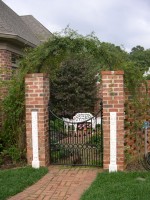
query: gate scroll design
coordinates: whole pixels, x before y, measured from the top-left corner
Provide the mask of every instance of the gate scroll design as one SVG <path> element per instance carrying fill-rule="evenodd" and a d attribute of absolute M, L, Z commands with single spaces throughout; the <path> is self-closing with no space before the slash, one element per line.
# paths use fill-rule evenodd
<path fill-rule="evenodd" d="M 50 163 L 56 165 L 91 166 L 98 166 L 102 167 L 103 163 L 103 119 L 103 108 L 101 100 L 100 106 L 100 110 L 96 115 L 86 119 L 71 120 L 63 118 L 62 119 L 57 116 L 53 113 L 49 107 L 49 131 L 50 151 Z M 78 113 L 81 114 L 83 113 Z"/>

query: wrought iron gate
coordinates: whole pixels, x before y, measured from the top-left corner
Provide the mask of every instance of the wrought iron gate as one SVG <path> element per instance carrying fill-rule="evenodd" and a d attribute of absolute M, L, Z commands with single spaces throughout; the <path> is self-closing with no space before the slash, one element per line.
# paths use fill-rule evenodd
<path fill-rule="evenodd" d="M 102 110 L 102 101 L 101 103 L 100 110 L 97 114 L 96 116 L 90 117 L 87 119 L 88 115 L 91 116 L 90 113 L 85 113 L 86 115 L 86 120 L 83 120 L 83 114 L 79 112 L 77 117 L 76 115 L 76 120 L 62 119 L 57 116 L 49 109 L 50 123 L 49 127 L 50 143 L 50 162 L 51 164 L 62 165 L 68 165 L 91 166 L 102 166 L 103 162 L 103 143 Z"/>

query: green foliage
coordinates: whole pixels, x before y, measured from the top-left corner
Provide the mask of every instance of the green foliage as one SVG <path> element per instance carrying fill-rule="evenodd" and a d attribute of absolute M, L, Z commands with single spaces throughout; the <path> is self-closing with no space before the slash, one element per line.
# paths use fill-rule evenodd
<path fill-rule="evenodd" d="M 66 147 L 60 147 L 59 149 L 55 150 L 54 149 L 51 153 L 51 161 L 54 163 L 60 162 L 61 158 L 62 160 L 68 158 L 70 155 L 70 150 L 65 148 Z"/>
<path fill-rule="evenodd" d="M 69 58 L 73 55 L 80 56 L 84 56 L 88 57 L 93 58 L 93 63 L 95 63 L 95 67 L 99 70 L 105 68 L 109 69 L 110 67 L 114 68 L 118 68 L 120 66 L 126 61 L 128 56 L 126 52 L 119 47 L 109 43 L 101 43 L 100 41 L 93 33 L 89 35 L 85 36 L 83 36 L 79 34 L 73 30 L 68 27 L 61 32 L 62 33 L 56 34 L 47 42 L 43 44 L 31 51 L 32 50 L 26 50 L 26 54 L 23 61 L 21 62 L 21 66 L 25 69 L 28 65 L 29 72 L 46 72 L 51 74 L 51 80 L 55 74 L 57 69 L 61 66 L 61 62 L 64 61 Z"/>
<path fill-rule="evenodd" d="M 121 67 L 122 69 L 122 65 L 128 61 L 128 54 L 118 46 L 113 45 L 115 44 L 107 43 L 103 42 L 102 44 L 101 42 L 101 45 L 99 49 L 100 49 L 100 55 L 99 55 L 101 59 L 102 63 L 100 64 L 102 65 L 104 70 L 116 70 L 120 68 Z"/>
<path fill-rule="evenodd" d="M 57 74 L 55 80 L 51 81 L 51 104 L 53 111 L 59 115 L 59 116 L 63 116 L 71 118 L 78 112 L 93 112 L 96 99 L 96 76 L 95 78 L 96 71 L 94 70 L 94 66 L 92 61 L 88 58 L 81 56 L 73 56 L 72 54 L 72 56 L 63 62 L 62 63 L 60 68 L 57 72 Z"/>
<path fill-rule="evenodd" d="M 15 162 L 16 162 L 20 160 L 21 158 L 21 154 L 22 152 L 15 146 L 11 146 L 11 147 L 7 149 L 8 155 L 9 156 L 10 156 L 14 163 Z"/>
<path fill-rule="evenodd" d="M 64 124 L 62 120 L 57 119 L 53 119 L 51 120 L 50 121 L 50 127 L 56 131 L 56 132 L 59 131 L 63 131 L 64 127 Z"/>
<path fill-rule="evenodd" d="M 149 69 L 150 65 L 150 49 L 145 50 L 144 48 L 140 46 L 135 46 L 137 47 L 132 48 L 130 55 L 130 60 L 134 62 L 135 67 L 141 71 L 143 73 Z"/>
<path fill-rule="evenodd" d="M 96 134 L 92 135 L 92 136 L 88 142 L 89 145 L 94 146 L 100 146 L 101 145 L 101 141 L 102 137 L 101 134 Z"/>
<path fill-rule="evenodd" d="M 5 144 L 4 146 L 10 147 L 8 146 L 15 144 L 21 145 L 19 142 L 23 136 L 25 127 L 24 126 L 23 122 L 25 113 L 24 110 L 25 93 L 24 92 L 24 84 L 23 80 L 17 79 L 17 76 L 10 81 L 11 84 L 8 89 L 9 91 L 8 95 L 5 98 L 3 102 L 3 108 L 2 110 L 4 114 L 5 119 L 2 131 L 1 137 L 2 143 L 6 143 Z"/>
<path fill-rule="evenodd" d="M 36 169 L 29 167 L 24 167 L 24 168 L 5 170 L 1 170 L 0 173 L 0 199 L 3 200 L 7 199 L 11 196 L 12 196 L 22 191 L 36 182 L 43 176 L 48 172 L 48 169 L 43 167 Z"/>
<path fill-rule="evenodd" d="M 26 143 L 25 140 L 25 106 L 24 104 L 25 98 L 24 77 L 26 73 L 26 71 L 25 70 L 19 69 L 17 73 L 13 76 L 11 80 L 4 81 L 3 83 L 3 87 L 5 87 L 9 90 L 7 94 L 1 103 L 1 110 L 3 117 L 3 125 L 0 134 L 0 142 L 2 145 L 0 152 L 4 152 L 7 151 L 7 155 L 9 155 L 15 162 L 17 161 L 24 155 Z M 19 152 L 15 155 L 13 155 L 12 148 L 13 150 L 13 147 L 15 152 Z"/>
<path fill-rule="evenodd" d="M 147 79 L 145 80 L 150 80 L 150 74 L 149 74 L 145 77 Z"/>
<path fill-rule="evenodd" d="M 11 166 L 11 164 L 15 164 L 20 161 L 22 160 L 20 159 L 24 156 L 22 154 L 24 153 L 21 151 L 20 150 L 17 146 L 13 145 L 9 145 L 11 146 L 6 148 L 6 146 L 4 150 L 4 147 L 0 152 L 0 165 L 6 164 L 7 166 L 8 162 Z"/>
<path fill-rule="evenodd" d="M 138 95 L 139 97 L 139 92 L 140 92 L 139 88 L 141 85 L 142 84 L 146 84 L 145 78 L 143 77 L 143 73 L 141 73 L 140 69 L 135 66 L 133 62 L 127 62 L 129 63 L 125 63 L 122 67 L 122 68 L 124 71 L 125 87 L 126 85 L 127 89 L 131 92 L 133 98 L 137 98 Z"/>
<path fill-rule="evenodd" d="M 59 142 L 60 138 L 62 139 L 66 137 L 67 133 L 64 132 L 64 122 L 60 119 L 51 119 L 50 122 L 50 130 L 54 131 L 52 132 L 54 133 L 50 136 L 53 136 L 49 139 L 51 140 L 50 142 L 55 148 L 55 144 L 57 144 Z"/>

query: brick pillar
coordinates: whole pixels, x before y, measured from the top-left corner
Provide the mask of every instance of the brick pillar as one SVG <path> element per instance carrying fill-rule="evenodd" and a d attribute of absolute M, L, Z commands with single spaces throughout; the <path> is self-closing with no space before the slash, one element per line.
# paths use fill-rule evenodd
<path fill-rule="evenodd" d="M 117 170 L 124 170 L 124 85 L 123 76 L 124 72 L 122 71 L 103 71 L 101 72 L 102 76 L 102 85 L 103 111 L 103 142 L 104 148 L 103 152 L 104 154 L 103 159 L 103 163 L 104 169 L 109 169 L 111 160 L 116 160 L 116 164 Z M 110 136 L 114 130 L 110 130 L 110 126 L 112 127 L 114 126 L 114 122 L 111 116 L 111 121 L 110 118 L 111 114 L 115 114 L 116 123 L 116 140 L 114 144 L 112 138 L 111 141 L 111 157 L 110 154 Z M 116 153 L 114 153 L 115 149 L 115 143 L 116 145 Z"/>
<path fill-rule="evenodd" d="M 34 158 L 33 153 L 33 146 L 32 141 L 33 135 L 32 137 L 33 130 L 32 132 L 33 121 L 32 114 L 35 110 L 37 113 L 37 121 L 38 127 L 37 125 L 38 131 L 38 148 L 39 160 L 40 166 L 47 166 L 49 163 L 49 142 L 48 121 L 49 121 L 48 114 L 48 108 L 49 94 L 50 96 L 49 89 L 49 79 L 47 75 L 42 73 L 37 73 L 33 74 L 30 74 L 26 75 L 25 82 L 26 89 L 25 93 L 26 97 L 26 131 L 27 151 L 27 161 L 30 166 Z"/>

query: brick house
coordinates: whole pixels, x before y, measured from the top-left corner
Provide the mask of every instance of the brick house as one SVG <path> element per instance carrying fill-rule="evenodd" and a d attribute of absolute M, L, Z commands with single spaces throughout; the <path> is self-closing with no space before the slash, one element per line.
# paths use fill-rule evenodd
<path fill-rule="evenodd" d="M 33 48 L 39 45 L 47 40 L 52 36 L 52 33 L 47 29 L 37 20 L 31 15 L 21 16 L 18 15 L 1 0 L 0 1 L 0 102 L 7 93 L 7 88 L 2 85 L 1 86 L 2 81 L 9 80 L 11 77 L 14 70 L 18 67 L 17 64 L 18 59 L 24 55 L 24 49 L 29 47 Z M 0 106 L 0 128 L 1 128 L 3 116 Z M 1 102 L 0 105 L 1 107 Z"/>
<path fill-rule="evenodd" d="M 52 33 L 47 29 L 37 20 L 31 15 L 21 16 L 18 15 L 1 0 L 0 1 L 0 76 L 1 80 L 9 79 L 10 75 L 11 74 L 13 69 L 17 68 L 17 60 L 18 58 L 23 56 L 24 52 L 24 49 L 28 47 L 32 47 L 33 48 L 45 41 L 50 37 L 52 36 Z"/>

